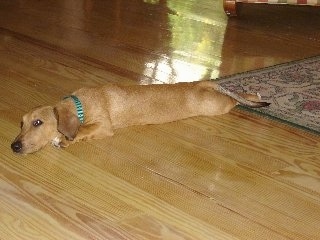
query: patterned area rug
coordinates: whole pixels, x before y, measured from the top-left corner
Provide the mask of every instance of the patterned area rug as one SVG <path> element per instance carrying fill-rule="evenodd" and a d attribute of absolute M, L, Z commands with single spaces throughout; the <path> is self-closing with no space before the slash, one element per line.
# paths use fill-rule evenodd
<path fill-rule="evenodd" d="M 320 134 L 320 56 L 274 66 L 260 70 L 252 71 L 216 79 L 221 85 L 232 91 L 245 92 L 260 93 L 263 100 L 271 103 L 270 107 L 253 110 L 266 116 L 280 120 L 285 123 L 289 123 L 307 130 Z"/>

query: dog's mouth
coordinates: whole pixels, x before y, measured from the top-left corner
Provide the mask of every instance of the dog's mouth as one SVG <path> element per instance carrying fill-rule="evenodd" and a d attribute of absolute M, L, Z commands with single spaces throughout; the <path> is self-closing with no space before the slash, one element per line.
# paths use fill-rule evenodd
<path fill-rule="evenodd" d="M 32 144 L 30 144 L 26 146 L 21 140 L 17 140 L 11 144 L 11 148 L 14 153 L 19 154 L 26 154 L 35 152 L 41 149 L 41 147 L 37 147 L 36 145 Z"/>
<path fill-rule="evenodd" d="M 25 142 L 20 139 L 16 139 L 11 145 L 11 148 L 14 153 L 19 154 L 28 154 L 33 153 L 38 151 L 47 145 L 48 144 L 40 144 L 40 145 L 29 142 Z M 52 145 L 56 147 L 60 147 L 60 139 L 57 137 L 52 140 Z"/>

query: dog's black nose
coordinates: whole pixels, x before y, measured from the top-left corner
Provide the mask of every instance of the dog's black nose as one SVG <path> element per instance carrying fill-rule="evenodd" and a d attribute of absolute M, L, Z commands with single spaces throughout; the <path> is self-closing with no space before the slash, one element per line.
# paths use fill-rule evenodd
<path fill-rule="evenodd" d="M 19 153 L 22 149 L 22 145 L 21 141 L 15 141 L 17 142 L 13 142 L 11 145 L 11 148 L 14 152 Z"/>

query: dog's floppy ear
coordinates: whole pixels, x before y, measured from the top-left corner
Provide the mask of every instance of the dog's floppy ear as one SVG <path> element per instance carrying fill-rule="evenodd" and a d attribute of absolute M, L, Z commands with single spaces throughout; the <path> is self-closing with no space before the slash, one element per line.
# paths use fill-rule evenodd
<path fill-rule="evenodd" d="M 54 109 L 54 111 L 57 121 L 57 130 L 64 135 L 67 139 L 71 141 L 76 137 L 78 130 L 80 126 L 80 122 L 77 116 L 73 113 L 66 107 L 57 105 Z"/>

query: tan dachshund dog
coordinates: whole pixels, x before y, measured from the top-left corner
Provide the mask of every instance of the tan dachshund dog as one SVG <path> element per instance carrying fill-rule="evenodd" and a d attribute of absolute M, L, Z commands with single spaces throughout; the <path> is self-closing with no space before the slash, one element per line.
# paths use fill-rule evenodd
<path fill-rule="evenodd" d="M 11 145 L 12 150 L 17 153 L 25 154 L 35 152 L 39 150 L 51 142 L 55 147 L 66 147 L 81 140 L 97 139 L 101 139 L 114 134 L 114 129 L 127 127 L 132 125 L 159 124 L 178 120 L 196 116 L 211 116 L 223 114 L 229 112 L 235 105 L 239 104 L 251 107 L 262 107 L 270 105 L 265 102 L 260 102 L 260 96 L 248 94 L 235 94 L 223 88 L 212 81 L 201 81 L 203 82 L 168 84 L 143 85 L 125 86 L 110 84 L 95 88 L 82 88 L 76 91 L 70 96 L 59 102 L 54 106 L 46 106 L 37 108 L 24 115 L 21 124 L 21 131 L 14 141 Z"/>

